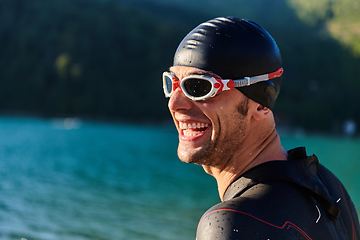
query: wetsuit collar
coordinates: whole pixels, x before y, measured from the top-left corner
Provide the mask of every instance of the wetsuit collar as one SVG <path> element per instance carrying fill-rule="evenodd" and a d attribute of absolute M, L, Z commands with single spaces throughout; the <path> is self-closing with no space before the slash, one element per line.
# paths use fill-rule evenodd
<path fill-rule="evenodd" d="M 318 175 L 319 171 L 319 163 L 317 157 L 314 155 L 307 158 L 305 148 L 301 147 L 288 151 L 288 161 L 271 161 L 263 163 L 249 170 L 231 184 L 226 191 L 224 195 L 223 202 L 239 196 L 252 187 L 260 183 L 272 181 L 281 181 L 294 184 L 306 192 L 319 202 L 329 214 L 336 218 L 340 215 L 340 211 L 336 206 L 335 200 L 329 193 L 329 191 L 320 179 Z"/>
<path fill-rule="evenodd" d="M 268 172 L 264 165 L 268 165 L 272 163 L 273 162 L 279 162 L 277 161 L 271 161 L 259 165 L 249 170 L 242 175 L 229 186 L 224 195 L 223 200 L 224 201 L 231 199 L 239 195 L 249 188 L 250 184 L 251 186 L 256 182 L 257 182 L 262 179 L 258 176 L 262 176 Z M 304 147 L 300 147 L 288 151 L 288 160 L 295 160 L 302 159 L 307 157 L 305 148 Z M 262 171 L 266 171 L 265 173 Z"/>

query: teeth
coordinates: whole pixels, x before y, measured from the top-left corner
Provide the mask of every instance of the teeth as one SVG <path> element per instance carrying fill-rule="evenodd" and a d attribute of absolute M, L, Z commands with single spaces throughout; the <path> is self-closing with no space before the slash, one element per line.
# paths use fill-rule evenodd
<path fill-rule="evenodd" d="M 186 135 L 187 137 L 190 136 L 196 136 L 201 134 L 203 132 L 199 131 L 190 131 L 186 130 L 188 131 L 183 131 L 185 137 Z"/>
<path fill-rule="evenodd" d="M 187 129 L 205 128 L 206 128 L 210 125 L 206 123 L 185 123 L 180 122 L 179 125 L 180 129 L 186 130 Z"/>

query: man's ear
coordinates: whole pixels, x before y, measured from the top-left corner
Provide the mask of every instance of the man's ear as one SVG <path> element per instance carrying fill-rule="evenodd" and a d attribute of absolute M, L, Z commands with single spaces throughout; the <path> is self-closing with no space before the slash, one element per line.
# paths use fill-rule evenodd
<path fill-rule="evenodd" d="M 257 104 L 257 106 L 256 111 L 253 112 L 253 116 L 255 120 L 262 120 L 268 116 L 271 112 L 272 111 L 268 108 L 260 104 Z"/>

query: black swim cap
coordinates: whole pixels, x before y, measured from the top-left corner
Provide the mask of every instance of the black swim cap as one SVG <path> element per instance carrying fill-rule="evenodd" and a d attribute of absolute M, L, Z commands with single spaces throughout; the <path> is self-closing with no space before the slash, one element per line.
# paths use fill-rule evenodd
<path fill-rule="evenodd" d="M 276 43 L 267 31 L 255 22 L 234 17 L 219 17 L 201 24 L 191 31 L 182 41 L 178 47 L 174 57 L 174 66 L 184 66 L 193 67 L 213 72 L 224 79 L 241 79 L 245 77 L 251 77 L 274 72 L 282 67 L 281 57 L 279 49 Z M 274 107 L 275 101 L 279 93 L 281 84 L 281 76 L 267 81 L 257 83 L 249 86 L 237 88 L 245 95 L 251 99 L 271 109 Z"/>

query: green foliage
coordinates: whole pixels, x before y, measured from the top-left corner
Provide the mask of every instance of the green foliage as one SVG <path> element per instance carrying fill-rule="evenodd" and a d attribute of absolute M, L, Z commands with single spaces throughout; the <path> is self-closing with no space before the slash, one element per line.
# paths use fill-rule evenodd
<path fill-rule="evenodd" d="M 319 21 L 323 21 L 327 19 L 328 17 L 331 6 L 331 0 L 315 0 L 317 1 L 311 0 L 288 0 L 289 4 L 295 9 L 300 19 L 309 24 L 314 25 L 318 23 Z"/>
<path fill-rule="evenodd" d="M 352 0 L 319 0 L 315 1 L 309 0 L 288 0 L 290 5 L 294 8 L 296 13 L 300 19 L 311 26 L 314 26 L 326 28 L 330 35 L 352 51 L 356 57 L 360 57 L 360 13 L 360 1 Z"/>

